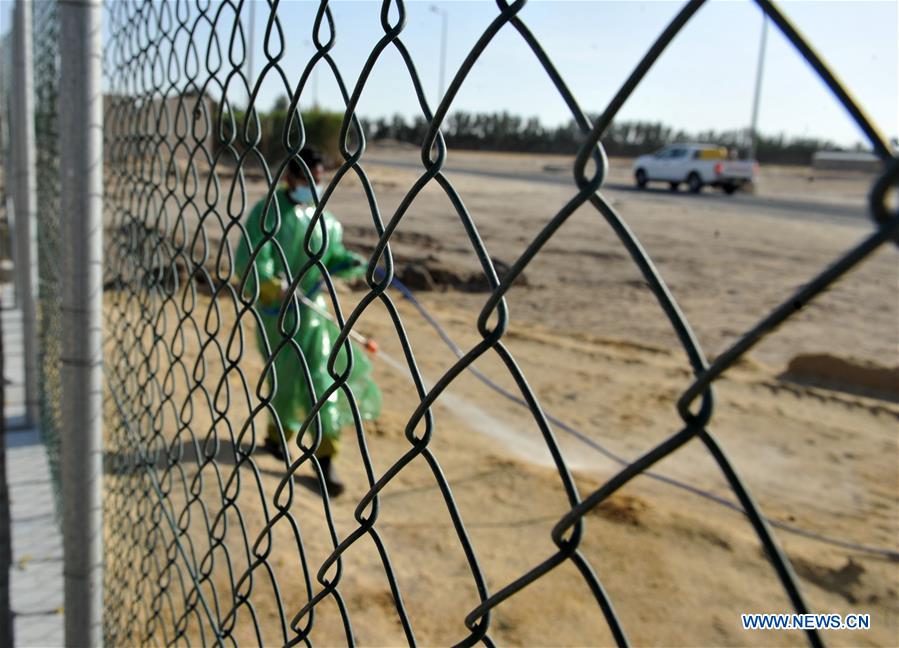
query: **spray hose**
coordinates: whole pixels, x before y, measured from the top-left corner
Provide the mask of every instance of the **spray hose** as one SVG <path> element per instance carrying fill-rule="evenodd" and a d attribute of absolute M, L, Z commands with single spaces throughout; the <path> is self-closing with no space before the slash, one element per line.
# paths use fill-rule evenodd
<path fill-rule="evenodd" d="M 792 524 L 763 516 L 764 520 L 773 527 L 803 537 L 842 548 L 884 557 L 890 560 L 899 561 L 899 551 L 893 549 L 858 543 L 814 532 Z M 458 358 L 463 357 L 464 351 L 456 344 L 443 327 L 416 298 L 412 291 L 399 280 L 393 277 L 391 284 L 414 307 Z M 644 471 L 641 475 L 688 492 L 745 515 L 745 511 L 738 503 L 708 491 L 671 477 L 651 471 Z M 570 425 L 549 413 L 544 411 L 545 418 L 558 428 L 619 465 L 626 466 L 632 463 Z M 524 407 L 529 408 L 528 404 L 521 397 L 498 384 L 478 369 L 470 365 L 466 369 L 493 391 Z M 376 354 L 379 346 L 373 339 L 362 335 L 354 330 L 350 330 L 350 336 L 372 354 Z M 333 321 L 334 317 L 328 312 L 321 308 L 304 295 L 300 295 L 300 300 L 317 313 Z M 378 267 L 378 271 L 383 277 L 383 271 Z"/>

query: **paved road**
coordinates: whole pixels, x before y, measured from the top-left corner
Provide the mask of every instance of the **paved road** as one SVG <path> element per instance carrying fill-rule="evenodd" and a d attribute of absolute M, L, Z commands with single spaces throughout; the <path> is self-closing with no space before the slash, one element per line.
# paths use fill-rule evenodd
<path fill-rule="evenodd" d="M 680 201 L 696 204 L 719 204 L 728 208 L 724 213 L 750 216 L 755 213 L 789 219 L 872 227 L 864 206 L 811 200 L 804 197 L 788 198 L 748 194 L 739 194 L 728 196 L 715 190 L 709 190 L 697 195 L 682 191 L 675 193 L 663 187 L 640 190 L 631 184 L 608 182 L 603 191 L 611 198 L 665 202 Z M 563 173 L 517 173 L 494 169 L 467 167 L 448 163 L 443 170 L 450 176 L 458 174 L 574 187 L 571 176 Z M 423 171 L 420 161 L 402 160 L 376 156 L 364 156 L 363 165 L 382 166 Z"/>

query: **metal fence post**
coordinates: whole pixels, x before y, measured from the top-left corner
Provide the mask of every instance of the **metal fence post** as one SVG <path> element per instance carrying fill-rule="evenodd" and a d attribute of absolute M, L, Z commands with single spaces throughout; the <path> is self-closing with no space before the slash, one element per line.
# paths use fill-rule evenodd
<path fill-rule="evenodd" d="M 14 88 L 12 103 L 12 142 L 14 150 L 15 266 L 17 302 L 22 312 L 25 377 L 25 416 L 27 425 L 35 425 L 39 422 L 38 397 L 37 334 L 35 302 L 36 276 L 36 233 L 34 226 L 36 211 L 36 189 L 32 37 L 32 4 L 25 0 L 17 0 L 14 10 L 13 48 Z"/>
<path fill-rule="evenodd" d="M 65 644 L 73 646 L 96 646 L 102 644 L 102 570 L 103 566 L 102 485 L 102 343 L 101 334 L 102 284 L 102 180 L 103 166 L 102 149 L 101 8 L 99 0 L 59 0 L 60 38 L 59 145 L 63 247 L 62 308 L 63 352 L 62 363 L 63 423 L 61 439 L 65 592 Z"/>

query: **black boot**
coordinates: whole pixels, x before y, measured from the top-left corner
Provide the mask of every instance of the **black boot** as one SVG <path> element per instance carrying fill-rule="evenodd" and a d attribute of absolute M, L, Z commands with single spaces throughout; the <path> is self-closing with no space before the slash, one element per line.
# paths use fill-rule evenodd
<path fill-rule="evenodd" d="M 285 460 L 285 455 L 282 447 L 280 441 L 275 441 L 267 437 L 264 442 L 263 449 L 268 452 L 281 461 Z"/>
<path fill-rule="evenodd" d="M 322 471 L 326 488 L 329 496 L 336 497 L 340 495 L 345 489 L 345 485 L 338 475 L 333 464 L 332 457 L 320 457 L 319 461 Z"/>

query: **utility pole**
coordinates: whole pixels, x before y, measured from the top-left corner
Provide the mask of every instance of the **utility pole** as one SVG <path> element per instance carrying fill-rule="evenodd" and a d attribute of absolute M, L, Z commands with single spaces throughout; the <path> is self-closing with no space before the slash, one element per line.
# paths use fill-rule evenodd
<path fill-rule="evenodd" d="M 317 111 L 319 107 L 318 94 L 318 71 L 319 67 L 317 62 L 311 72 L 311 78 L 308 80 L 311 81 L 312 103 L 312 108 Z M 308 46 L 314 50 L 314 46 L 313 42 L 309 40 L 305 40 L 304 45 Z"/>
<path fill-rule="evenodd" d="M 750 130 L 750 146 L 749 159 L 755 159 L 757 147 L 758 133 L 757 126 L 765 57 L 768 23 L 767 15 L 763 11 L 762 16 L 763 20 L 756 75 L 755 87 L 751 121 Z"/>
<path fill-rule="evenodd" d="M 248 88 L 248 111 L 252 95 L 252 91 L 255 83 L 253 78 L 254 70 L 255 31 L 255 15 L 256 13 L 254 0 L 249 0 L 248 4 L 249 17 L 248 40 L 246 55 L 246 76 Z"/>
<path fill-rule="evenodd" d="M 448 12 L 444 9 L 440 9 L 435 5 L 431 5 L 430 10 L 440 15 L 442 20 L 441 35 L 441 49 L 439 75 L 439 85 L 438 102 L 442 100 L 444 95 L 445 88 L 446 59 L 448 24 Z"/>

